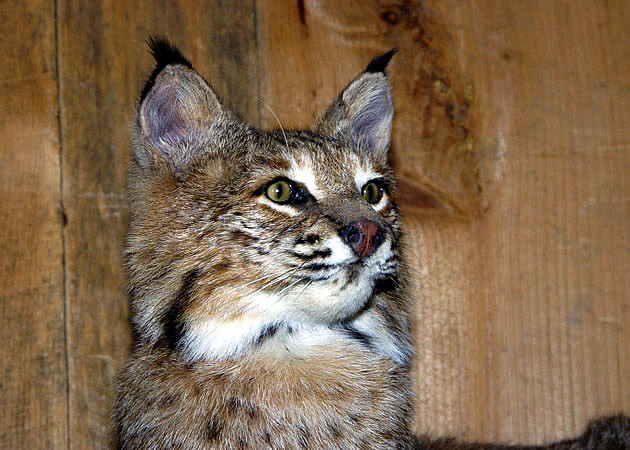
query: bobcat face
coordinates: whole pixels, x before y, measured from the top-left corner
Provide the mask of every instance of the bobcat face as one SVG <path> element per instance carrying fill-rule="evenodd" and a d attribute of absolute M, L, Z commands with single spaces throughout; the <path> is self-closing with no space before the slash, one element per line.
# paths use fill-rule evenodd
<path fill-rule="evenodd" d="M 396 224 L 397 214 L 391 202 L 393 183 L 389 171 L 358 151 L 350 151 L 331 141 L 303 133 L 308 139 L 301 138 L 297 133 L 288 135 L 289 148 L 280 140 L 274 139 L 272 150 L 277 168 L 271 171 L 263 158 L 255 155 L 253 163 L 246 171 L 249 175 L 248 185 L 245 189 L 249 196 L 217 218 L 223 230 L 240 237 L 238 244 L 243 266 L 258 268 L 247 270 L 241 279 L 251 291 L 275 298 L 256 304 L 263 314 L 268 310 L 267 303 L 273 303 L 277 308 L 271 313 L 290 323 L 297 318 L 307 323 L 331 323 L 341 321 L 357 313 L 366 303 L 372 293 L 375 281 L 395 271 L 395 241 L 398 231 Z M 371 203 L 365 197 L 366 186 L 373 190 Z M 228 252 L 234 245 L 234 239 L 223 243 Z"/>
<path fill-rule="evenodd" d="M 182 202 L 177 208 L 187 225 L 174 238 L 163 236 L 159 240 L 197 263 L 197 272 L 186 300 L 186 308 L 176 315 L 181 332 L 171 343 L 187 348 L 195 356 L 224 356 L 240 353 L 271 329 L 296 331 L 338 324 L 353 318 L 368 304 L 376 282 L 397 273 L 398 214 L 392 201 L 395 193 L 392 175 L 388 168 L 365 152 L 344 147 L 339 143 L 312 133 L 287 131 L 288 148 L 281 134 L 258 135 L 259 144 L 217 180 L 216 160 L 200 167 L 182 182 L 182 192 L 168 195 Z M 183 258 L 180 278 L 185 279 L 190 262 Z M 182 299 L 183 281 L 180 290 L 170 296 Z M 217 192 L 224 193 L 220 201 Z"/>
<path fill-rule="evenodd" d="M 209 86 L 174 49 L 166 49 L 171 62 L 155 70 L 139 104 L 134 133 L 134 161 L 130 173 L 131 218 L 128 251 L 132 295 L 132 317 L 139 336 L 153 345 L 162 342 L 195 358 L 232 358 L 274 335 L 286 350 L 292 336 L 335 334 L 338 326 L 353 321 L 370 326 L 364 316 L 380 280 L 397 277 L 399 220 L 395 205 L 395 183 L 387 161 L 392 112 L 389 85 L 382 69 L 392 54 L 353 81 L 327 111 L 313 131 L 259 131 L 242 123 L 224 108 Z"/>

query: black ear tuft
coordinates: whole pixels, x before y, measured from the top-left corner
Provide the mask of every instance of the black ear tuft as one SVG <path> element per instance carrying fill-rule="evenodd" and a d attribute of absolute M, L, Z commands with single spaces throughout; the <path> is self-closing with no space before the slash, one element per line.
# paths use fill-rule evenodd
<path fill-rule="evenodd" d="M 152 36 L 147 39 L 147 43 L 156 62 L 156 66 L 146 83 L 141 93 L 139 103 L 141 103 L 145 98 L 154 85 L 156 79 L 160 72 L 169 64 L 181 64 L 191 69 L 192 69 L 192 65 L 188 59 L 182 55 L 179 49 L 164 37 L 160 36 Z"/>
<path fill-rule="evenodd" d="M 316 129 L 325 134 L 349 137 L 357 148 L 368 150 L 375 156 L 386 159 L 391 137 L 392 120 L 394 111 L 391 93 L 391 87 L 385 72 L 385 68 L 397 50 L 395 48 L 384 54 L 374 58 L 363 72 L 351 82 L 347 86 L 319 120 Z"/>
<path fill-rule="evenodd" d="M 205 80 L 193 69 L 191 64 L 174 45 L 165 39 L 152 37 L 147 42 L 156 60 L 156 66 L 142 92 L 136 111 L 136 137 L 138 141 L 134 146 L 135 159 L 141 167 L 147 168 L 159 161 L 167 163 L 174 173 L 183 173 L 194 159 L 208 149 L 215 136 L 210 130 L 211 126 L 226 119 L 226 112 L 216 94 Z M 234 125 L 236 120 L 228 123 Z"/>
<path fill-rule="evenodd" d="M 185 57 L 182 54 L 178 48 L 170 42 L 167 38 L 159 36 L 152 36 L 147 39 L 147 44 L 151 50 L 151 52 L 155 59 L 158 67 L 163 67 L 169 64 L 182 64 L 190 68 L 192 68 L 190 61 Z"/>
<path fill-rule="evenodd" d="M 374 57 L 365 70 L 366 73 L 373 73 L 384 72 L 388 64 L 393 56 L 398 50 L 396 47 L 386 53 L 380 56 Z"/>

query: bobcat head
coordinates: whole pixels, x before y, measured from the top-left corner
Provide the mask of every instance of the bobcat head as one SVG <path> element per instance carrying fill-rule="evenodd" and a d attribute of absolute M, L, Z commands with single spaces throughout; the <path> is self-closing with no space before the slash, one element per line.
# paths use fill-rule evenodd
<path fill-rule="evenodd" d="M 139 100 L 133 130 L 133 159 L 130 169 L 130 225 L 127 250 L 130 277 L 132 318 L 138 338 L 151 345 L 164 344 L 193 358 L 234 358 L 266 341 L 281 342 L 280 346 L 267 343 L 269 352 L 301 351 L 299 347 L 345 334 L 376 342 L 393 341 L 380 331 L 392 326 L 390 310 L 399 306 L 387 290 L 396 290 L 400 270 L 398 257 L 400 229 L 395 182 L 387 159 L 393 112 L 390 87 L 384 70 L 394 51 L 374 59 L 367 68 L 343 90 L 312 130 L 286 130 L 262 131 L 248 125 L 225 108 L 214 91 L 181 54 L 165 40 L 150 41 L 157 65 Z M 393 346 L 382 352 L 401 360 L 405 351 Z"/>

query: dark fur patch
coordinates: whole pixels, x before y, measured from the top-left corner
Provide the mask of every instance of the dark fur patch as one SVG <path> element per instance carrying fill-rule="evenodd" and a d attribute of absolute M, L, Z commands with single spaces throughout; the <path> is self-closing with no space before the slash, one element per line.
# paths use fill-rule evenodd
<path fill-rule="evenodd" d="M 327 422 L 327 425 L 331 436 L 335 439 L 339 439 L 341 436 L 341 434 L 339 430 L 339 426 L 337 423 L 333 422 Z"/>
<path fill-rule="evenodd" d="M 377 280 L 375 283 L 374 291 L 378 293 L 385 293 L 393 291 L 397 288 L 399 282 L 395 276 L 389 276 L 382 279 Z"/>
<path fill-rule="evenodd" d="M 226 406 L 228 410 L 232 413 L 236 412 L 239 408 L 240 401 L 234 397 L 229 397 L 226 402 Z"/>
<path fill-rule="evenodd" d="M 187 273 L 183 280 L 182 285 L 173 303 L 165 312 L 163 316 L 164 334 L 167 344 L 171 349 L 175 349 L 185 334 L 185 324 L 181 316 L 189 304 L 195 282 L 200 275 L 200 269 L 198 268 Z"/>
<path fill-rule="evenodd" d="M 256 339 L 254 345 L 258 345 L 268 339 L 274 336 L 277 332 L 279 328 L 280 327 L 276 324 L 270 324 L 265 327 Z"/>
<path fill-rule="evenodd" d="M 252 248 L 256 251 L 258 255 L 264 256 L 270 254 L 270 251 L 267 249 L 261 246 L 252 246 Z"/>
<path fill-rule="evenodd" d="M 329 270 L 334 268 L 337 266 L 325 264 L 312 263 L 314 264 L 309 264 L 305 266 L 301 267 L 302 269 L 316 272 L 325 270 Z"/>
<path fill-rule="evenodd" d="M 307 261 L 320 257 L 325 258 L 329 257 L 332 253 L 330 249 L 326 249 L 322 250 L 317 250 L 309 254 L 305 254 L 294 252 L 292 252 L 292 255 L 300 259 Z"/>
<path fill-rule="evenodd" d="M 170 406 L 174 403 L 179 400 L 179 396 L 177 394 L 171 393 L 167 393 L 161 400 L 161 408 L 165 408 Z"/>
<path fill-rule="evenodd" d="M 384 54 L 379 56 L 372 59 L 365 70 L 366 73 L 375 73 L 382 72 L 384 73 L 387 66 L 393 56 L 398 50 L 394 48 Z"/>
<path fill-rule="evenodd" d="M 183 311 L 181 304 L 175 302 L 166 310 L 163 317 L 164 329 L 164 334 L 167 345 L 172 349 L 175 349 L 184 334 L 184 325 L 180 318 Z"/>
<path fill-rule="evenodd" d="M 312 245 L 316 243 L 320 240 L 320 236 L 315 234 L 309 234 L 304 237 L 299 238 L 295 241 L 296 245 L 300 244 L 304 244 L 306 243 L 310 245 Z"/>
<path fill-rule="evenodd" d="M 311 434 L 308 428 L 305 424 L 299 424 L 298 427 L 298 433 L 299 431 L 298 437 L 300 445 L 303 448 L 308 448 L 309 446 L 309 441 L 311 437 Z"/>
<path fill-rule="evenodd" d="M 589 448 L 626 449 L 630 448 L 630 417 L 620 414 L 616 415 L 597 419 L 590 422 L 585 432 L 580 439 L 584 444 L 584 447 Z"/>
<path fill-rule="evenodd" d="M 213 272 L 220 273 L 224 271 L 230 267 L 231 263 L 226 260 L 224 260 L 216 264 L 212 267 Z"/>
<path fill-rule="evenodd" d="M 258 408 L 250 402 L 245 403 L 245 410 L 247 414 L 251 419 L 255 419 L 258 415 Z"/>
<path fill-rule="evenodd" d="M 324 214 L 323 217 L 328 220 L 332 223 L 336 225 L 337 227 L 341 227 L 345 225 L 345 224 L 342 220 L 338 218 L 328 214 Z"/>
<path fill-rule="evenodd" d="M 128 294 L 129 316 L 129 321 L 131 325 L 132 342 L 139 342 L 141 338 L 142 334 L 138 328 L 138 324 L 132 319 L 137 313 L 135 310 L 136 300 L 136 288 L 130 287 Z"/>
<path fill-rule="evenodd" d="M 156 62 L 156 66 L 153 71 L 143 89 L 140 96 L 139 104 L 141 104 L 152 88 L 155 83 L 156 78 L 165 67 L 170 64 L 181 64 L 192 69 L 192 65 L 188 59 L 181 53 L 179 49 L 164 37 L 158 36 L 152 36 L 146 41 Z"/>
<path fill-rule="evenodd" d="M 249 417 L 253 419 L 257 417 L 258 413 L 258 408 L 252 403 L 248 401 L 241 398 L 232 396 L 227 399 L 226 404 L 227 411 L 232 415 L 240 414 L 240 411 L 244 411 Z"/>
<path fill-rule="evenodd" d="M 256 242 L 260 240 L 260 237 L 251 235 L 251 234 L 244 232 L 240 230 L 234 230 L 232 231 L 231 232 L 231 238 L 234 240 L 244 244 L 250 241 Z"/>
<path fill-rule="evenodd" d="M 363 346 L 369 348 L 370 350 L 374 348 L 373 347 L 370 337 L 356 329 L 355 327 L 348 323 L 343 323 L 339 326 L 344 332 L 348 336 L 354 340 L 358 342 Z"/>
<path fill-rule="evenodd" d="M 209 419 L 207 423 L 206 428 L 206 434 L 205 436 L 207 441 L 211 442 L 216 441 L 219 437 L 222 431 L 223 427 L 221 423 L 213 419 Z"/>

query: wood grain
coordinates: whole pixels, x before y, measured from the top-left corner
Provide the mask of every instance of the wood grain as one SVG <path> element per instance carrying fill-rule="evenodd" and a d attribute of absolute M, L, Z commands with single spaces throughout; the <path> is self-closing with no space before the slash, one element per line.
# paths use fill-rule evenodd
<path fill-rule="evenodd" d="M 2 26 L 0 49 L 3 59 L 0 71 L 0 343 L 0 448 L 61 448 L 67 444 L 66 363 L 65 359 L 62 248 L 62 216 L 60 208 L 59 138 L 58 133 L 54 9 L 49 1 L 24 1 L 17 4 L 0 3 L 0 22 Z"/>
<path fill-rule="evenodd" d="M 240 111 L 251 120 L 257 121 L 256 86 L 256 70 L 241 70 L 255 65 L 255 40 L 252 4 L 244 2 L 231 2 L 220 7 L 212 2 L 183 1 L 170 3 L 166 9 L 162 2 L 81 2 L 59 1 L 59 50 L 62 115 L 63 157 L 63 196 L 68 222 L 66 230 L 66 253 L 70 403 L 70 430 L 73 448 L 108 448 L 111 444 L 111 410 L 115 377 L 130 348 L 130 333 L 127 317 L 127 300 L 123 267 L 123 249 L 126 224 L 126 168 L 130 153 L 129 128 L 138 94 L 154 65 L 145 41 L 150 34 L 164 35 L 181 45 L 182 51 L 192 59 L 200 72 L 207 76 L 230 106 Z"/>
<path fill-rule="evenodd" d="M 510 118 L 506 144 L 504 185 L 495 205 L 479 224 L 476 301 L 486 303 L 489 326 L 487 332 L 489 347 L 486 363 L 493 376 L 487 379 L 488 405 L 492 406 L 485 433 L 492 437 L 544 441 L 581 429 L 589 416 L 619 410 L 630 411 L 630 360 L 627 345 L 630 340 L 629 284 L 626 274 L 630 268 L 627 243 L 630 231 L 630 185 L 626 173 L 630 163 L 630 153 L 624 150 L 630 140 L 630 130 L 619 120 L 630 107 L 628 48 L 630 8 L 626 2 L 555 2 L 551 4 L 540 1 L 519 5 L 498 2 L 483 9 L 483 18 L 472 1 L 458 11 L 452 26 L 471 24 L 468 32 L 461 31 L 462 51 L 470 54 L 470 44 L 486 57 L 467 58 L 471 72 L 483 75 L 489 66 L 506 65 L 505 78 L 512 85 L 513 98 L 503 106 Z"/>
<path fill-rule="evenodd" d="M 618 120 L 630 104 L 630 91 L 626 88 L 630 66 L 621 55 L 628 52 L 619 42 L 627 42 L 628 4 L 602 4 L 590 2 L 529 2 L 525 4 L 490 2 L 431 2 L 432 10 L 453 33 L 455 53 L 449 57 L 459 61 L 474 89 L 473 107 L 481 119 L 486 111 L 501 111 L 502 120 L 494 130 L 483 124 L 476 146 L 496 139 L 503 142 L 504 163 L 494 166 L 500 170 L 486 213 L 476 221 L 445 226 L 424 220 L 409 223 L 419 270 L 441 281 L 439 289 L 422 280 L 419 287 L 418 376 L 420 399 L 428 389 L 437 401 L 426 401 L 418 411 L 418 427 L 438 432 L 457 431 L 473 438 L 533 442 L 549 441 L 580 431 L 590 416 L 630 409 L 629 333 L 628 282 L 624 275 L 629 268 L 627 241 L 630 217 L 626 171 L 630 158 L 624 150 L 630 133 Z M 426 356 L 424 343 L 440 355 L 456 350 L 461 357 Z M 449 251 L 434 244 L 457 241 L 460 250 Z M 498 84 L 510 95 L 498 95 L 492 84 Z M 431 258 L 423 247 L 428 245 L 440 256 Z M 441 287 L 442 282 L 454 287 L 454 293 Z M 455 308 L 453 315 L 445 315 L 444 307 Z M 444 333 L 440 323 L 454 332 Z M 444 277 L 448 266 L 453 278 Z"/>

